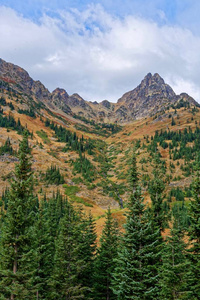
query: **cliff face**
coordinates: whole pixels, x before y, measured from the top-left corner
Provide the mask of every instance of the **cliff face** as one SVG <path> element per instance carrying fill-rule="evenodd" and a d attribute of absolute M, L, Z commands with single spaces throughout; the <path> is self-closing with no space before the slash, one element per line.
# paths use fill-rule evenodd
<path fill-rule="evenodd" d="M 9 85 L 14 91 L 22 93 L 32 97 L 35 100 L 42 102 L 52 108 L 61 110 L 65 113 L 71 115 L 75 114 L 98 121 L 109 122 L 117 122 L 121 123 L 130 122 L 134 120 L 149 116 L 163 110 L 168 106 L 175 103 L 181 99 L 195 105 L 199 104 L 191 97 L 185 93 L 178 95 L 176 95 L 172 88 L 167 84 L 164 81 L 157 73 L 153 75 L 149 72 L 138 86 L 134 89 L 126 93 L 119 99 L 117 103 L 110 103 L 109 101 L 105 100 L 99 103 L 85 101 L 81 96 L 76 93 L 70 96 L 64 89 L 57 88 L 51 94 L 48 90 L 40 81 L 34 81 L 25 70 L 13 64 L 5 62 L 4 60 L 0 59 L 0 86 L 4 86 Z"/>

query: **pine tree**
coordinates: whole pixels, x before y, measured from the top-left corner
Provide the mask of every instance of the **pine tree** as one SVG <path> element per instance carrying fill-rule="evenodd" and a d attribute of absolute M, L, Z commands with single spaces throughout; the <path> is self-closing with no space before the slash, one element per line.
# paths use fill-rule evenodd
<path fill-rule="evenodd" d="M 23 139 L 20 144 L 18 156 L 19 156 L 19 162 L 15 167 L 14 176 L 11 181 L 11 186 L 8 195 L 8 206 L 4 221 L 1 229 L 0 252 L 0 287 L 1 299 L 32 299 L 34 291 L 31 284 L 32 278 L 35 268 L 35 254 L 32 245 L 33 241 L 32 232 L 32 226 L 34 222 L 35 210 L 35 201 L 33 195 L 33 175 L 31 170 L 30 149 L 28 145 L 27 133 L 24 133 Z"/>
<path fill-rule="evenodd" d="M 125 233 L 122 239 L 122 244 L 119 249 L 118 256 L 116 260 L 117 265 L 114 272 L 113 291 L 117 296 L 118 300 L 132 299 L 136 300 L 143 299 L 157 299 L 158 295 L 158 272 L 156 263 L 159 258 L 158 243 L 159 234 L 158 230 L 154 232 L 154 228 L 148 214 L 148 210 L 146 210 L 144 205 L 140 187 L 138 183 L 138 180 L 135 154 L 132 159 L 131 184 L 130 188 L 132 191 L 128 205 L 128 209 L 127 218 L 125 226 Z"/>
<path fill-rule="evenodd" d="M 166 243 L 163 243 L 162 260 L 163 264 L 161 270 L 160 281 L 161 289 L 160 298 L 164 300 L 177 299 L 193 299 L 188 296 L 186 289 L 187 283 L 186 275 L 189 265 L 186 254 L 186 245 L 184 241 L 184 230 L 180 221 L 180 217 L 176 215 L 176 217 L 173 221 L 173 226 L 170 232 L 170 236 L 167 238 Z"/>
<path fill-rule="evenodd" d="M 118 238 L 119 234 L 116 221 L 112 217 L 111 211 L 109 207 L 106 215 L 106 219 L 105 224 L 100 240 L 100 245 L 97 252 L 97 256 L 95 261 L 94 284 L 94 300 L 101 300 L 106 299 L 113 300 L 117 298 L 113 293 L 111 288 L 112 278 L 112 274 L 115 268 L 115 263 L 114 261 L 117 257 L 118 242 Z"/>
<path fill-rule="evenodd" d="M 200 298 L 200 167 L 199 154 L 198 154 L 196 162 L 196 174 L 193 180 L 192 187 L 193 201 L 191 201 L 189 212 L 191 225 L 190 226 L 189 231 L 189 235 L 191 244 L 189 250 L 190 269 L 188 275 L 188 287 L 190 291 L 190 299 L 194 299 L 195 300 Z"/>

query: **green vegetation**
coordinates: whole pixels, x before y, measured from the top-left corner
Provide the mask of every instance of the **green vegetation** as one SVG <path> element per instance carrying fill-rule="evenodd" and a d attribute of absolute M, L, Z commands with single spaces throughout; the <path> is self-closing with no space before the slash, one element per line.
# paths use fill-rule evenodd
<path fill-rule="evenodd" d="M 18 109 L 18 113 L 27 115 L 33 118 L 36 118 L 35 109 L 33 108 L 29 108 L 31 109 L 24 109 L 26 110 L 22 109 Z"/>
<path fill-rule="evenodd" d="M 91 161 L 84 156 L 80 155 L 76 160 L 72 162 L 73 168 L 73 170 L 74 174 L 79 173 L 80 173 L 87 182 L 91 182 L 95 180 L 96 178 L 96 171 L 94 165 L 90 162 Z"/>
<path fill-rule="evenodd" d="M 7 105 L 6 101 L 4 97 L 0 97 L 0 105 L 5 106 Z"/>
<path fill-rule="evenodd" d="M 113 300 L 116 299 L 112 289 L 112 279 L 113 281 L 112 275 L 114 271 L 117 264 L 115 260 L 117 257 L 117 251 L 119 243 L 119 234 L 118 230 L 117 223 L 113 218 L 109 208 L 106 214 L 106 219 L 104 228 L 101 236 L 100 243 L 95 259 L 94 272 L 94 299 L 98 300 L 107 299 Z"/>
<path fill-rule="evenodd" d="M 9 138 L 7 138 L 7 141 L 6 139 L 5 144 L 0 147 L 0 155 L 7 153 L 11 155 L 15 155 L 15 151 L 13 149 Z"/>
<path fill-rule="evenodd" d="M 159 228 L 154 227 L 154 224 L 150 216 L 149 210 L 145 208 L 138 180 L 138 177 L 136 165 L 136 156 L 133 154 L 130 178 L 130 196 L 128 204 L 127 220 L 125 226 L 125 232 L 122 238 L 122 243 L 118 251 L 118 255 L 116 261 L 116 265 L 114 273 L 113 291 L 117 299 L 159 299 L 159 282 L 158 278 L 160 255 L 159 249 L 160 241 L 160 237 Z"/>
<path fill-rule="evenodd" d="M 78 151 L 78 152 L 82 153 L 87 151 L 89 155 L 92 155 L 93 153 L 93 149 L 95 148 L 95 144 L 93 140 L 89 139 L 87 140 L 83 138 L 85 137 L 78 138 L 75 132 L 72 132 L 61 126 L 57 126 L 57 123 L 56 125 L 52 122 L 51 122 L 47 119 L 46 118 L 45 125 L 46 127 L 50 127 L 55 133 L 56 137 L 57 137 L 59 142 L 64 142 L 67 144 L 66 145 L 63 150 L 65 152 L 69 151 L 70 150 Z"/>
<path fill-rule="evenodd" d="M 172 188 L 169 193 L 168 197 L 168 201 L 170 202 L 172 201 L 172 197 L 173 197 L 178 201 L 184 201 L 184 192 L 178 187 L 176 188 Z"/>
<path fill-rule="evenodd" d="M 18 118 L 18 121 L 15 121 L 14 117 L 10 114 L 7 116 L 3 116 L 1 113 L 0 115 L 0 127 L 11 129 L 18 130 L 16 131 L 20 134 L 22 134 L 22 133 L 24 129 L 24 128 L 21 124 L 20 120 Z"/>
<path fill-rule="evenodd" d="M 74 114 L 73 117 L 77 119 L 79 119 L 84 122 L 84 123 L 89 125 L 92 126 L 92 129 L 83 125 L 76 125 L 76 128 L 83 131 L 87 132 L 92 133 L 103 136 L 109 136 L 119 132 L 122 130 L 122 126 L 116 125 L 118 124 L 106 123 L 95 123 L 95 121 L 93 120 L 86 119 L 85 117 Z"/>
<path fill-rule="evenodd" d="M 63 185 L 67 198 L 63 197 L 58 191 L 47 199 L 46 195 L 39 201 L 37 195 L 34 195 L 34 175 L 31 168 L 31 152 L 28 144 L 27 133 L 24 134 L 18 153 L 19 161 L 11 178 L 11 186 L 3 192 L 1 203 L 0 236 L 0 299 L 26 299 L 61 299 L 97 299 L 125 300 L 134 299 L 148 300 L 161 299 L 200 299 L 200 234 L 199 230 L 200 208 L 200 167 L 198 156 L 194 167 L 196 173 L 193 179 L 192 188 L 193 200 L 189 203 L 183 196 L 189 195 L 189 189 L 171 189 L 169 196 L 178 200 L 170 202 L 165 201 L 164 189 L 166 185 L 163 166 L 160 157 L 153 155 L 153 178 L 149 180 L 148 189 L 152 202 L 151 206 L 145 205 L 136 165 L 136 154 L 134 153 L 130 162 L 129 183 L 129 200 L 127 205 L 125 227 L 119 238 L 116 222 L 113 218 L 110 209 L 106 212 L 106 220 L 98 247 L 96 243 L 95 223 L 91 215 L 86 216 L 81 209 L 74 209 L 69 200 L 78 202 L 81 198 L 76 195 L 81 189 L 77 186 Z M 58 168 L 51 166 L 45 175 L 60 174 Z M 102 169 L 108 179 L 109 163 L 108 159 Z M 170 234 L 167 239 L 163 239 L 162 231 L 170 227 Z M 185 240 L 189 240 L 189 245 L 185 244 Z M 111 155 L 105 155 L 106 160 Z"/>
<path fill-rule="evenodd" d="M 65 194 L 69 197 L 72 202 L 80 203 L 84 205 L 89 207 L 93 207 L 94 206 L 90 203 L 89 203 L 82 198 L 75 195 L 80 191 L 80 188 L 77 186 L 69 186 L 65 184 L 63 186 L 65 189 Z"/>
<path fill-rule="evenodd" d="M 49 144 L 50 144 L 50 141 L 47 134 L 44 130 L 40 130 L 42 131 L 36 131 L 37 135 L 42 139 L 44 143 Z"/>
<path fill-rule="evenodd" d="M 59 167 L 53 166 L 55 165 L 51 165 L 50 169 L 48 166 L 46 173 L 45 174 L 45 180 L 48 184 L 52 184 L 59 185 L 64 183 L 64 177 L 65 176 L 61 175 Z"/>

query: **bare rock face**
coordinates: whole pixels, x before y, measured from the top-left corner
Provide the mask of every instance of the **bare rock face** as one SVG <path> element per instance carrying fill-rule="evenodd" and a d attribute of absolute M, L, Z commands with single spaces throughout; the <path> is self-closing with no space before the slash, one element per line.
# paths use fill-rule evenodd
<path fill-rule="evenodd" d="M 172 103 L 176 102 L 176 94 L 169 85 L 165 84 L 164 80 L 157 73 L 153 75 L 150 73 L 148 73 L 139 85 L 133 90 L 124 94 L 118 101 L 118 104 L 122 104 L 123 106 L 127 107 L 128 111 L 127 117 L 129 118 L 136 119 L 140 118 L 145 117 L 156 112 L 162 108 L 162 107 Z"/>
<path fill-rule="evenodd" d="M 40 81 L 34 81 L 24 69 L 13 64 L 5 62 L 4 60 L 0 59 L 0 80 L 7 82 L 11 85 L 12 89 L 19 92 L 22 92 L 30 96 L 34 96 L 39 100 L 47 101 L 49 97 L 50 93 Z"/>

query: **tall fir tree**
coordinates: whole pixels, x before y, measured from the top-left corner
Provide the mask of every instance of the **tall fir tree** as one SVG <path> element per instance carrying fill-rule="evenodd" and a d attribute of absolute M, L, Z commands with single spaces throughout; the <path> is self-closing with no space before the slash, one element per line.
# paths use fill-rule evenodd
<path fill-rule="evenodd" d="M 47 214 L 47 207 L 42 199 L 40 203 L 33 230 L 34 238 L 34 245 L 33 245 L 37 255 L 35 260 L 36 262 L 36 271 L 32 283 L 34 287 L 35 285 L 36 291 L 36 295 L 35 299 L 40 300 L 48 299 L 49 295 L 49 286 L 50 276 L 53 270 L 53 263 L 55 252 L 55 245 L 54 238 L 51 234 L 51 232 L 49 224 L 49 220 Z"/>
<path fill-rule="evenodd" d="M 190 269 L 188 273 L 188 288 L 190 292 L 190 299 L 194 299 L 195 300 L 200 299 L 200 156 L 198 153 L 196 161 L 196 172 L 192 185 L 192 191 L 193 199 L 191 202 L 189 211 L 190 219 L 191 224 L 189 230 L 190 245 L 189 250 Z"/>
<path fill-rule="evenodd" d="M 146 210 L 141 193 L 141 189 L 138 183 L 138 178 L 136 164 L 136 157 L 134 153 L 132 160 L 132 165 L 130 185 L 131 195 L 128 204 L 127 220 L 125 226 L 125 232 L 119 249 L 118 256 L 116 260 L 117 265 L 113 274 L 114 278 L 113 283 L 113 291 L 118 300 L 132 299 L 136 300 L 147 299 L 158 299 L 158 294 L 159 290 L 158 285 L 158 272 L 156 262 L 159 258 L 159 252 L 158 248 L 159 244 L 158 237 L 159 239 L 159 230 L 154 231 L 151 219 L 149 220 L 148 210 Z"/>
<path fill-rule="evenodd" d="M 117 258 L 117 253 L 119 238 L 119 234 L 117 222 L 113 219 L 110 208 L 109 208 L 106 215 L 106 219 L 105 224 L 100 240 L 100 245 L 97 251 L 97 255 L 95 260 L 94 281 L 94 300 L 115 300 L 116 298 L 111 288 L 112 284 L 112 275 L 114 271 L 115 267 L 115 261 L 113 260 Z"/>
<path fill-rule="evenodd" d="M 96 228 L 94 220 L 90 212 L 88 216 L 87 216 L 81 211 L 83 210 L 79 210 L 78 213 L 79 213 L 81 222 L 80 223 L 80 229 L 82 233 L 79 238 L 80 248 L 79 255 L 79 259 L 83 261 L 84 267 L 79 274 L 78 279 L 81 285 L 85 287 L 85 299 L 91 299 L 93 290 L 94 282 L 93 276 L 94 272 L 94 258 L 96 250 L 96 241 L 97 237 L 96 232 Z"/>
<path fill-rule="evenodd" d="M 60 231 L 56 243 L 55 251 L 54 268 L 51 278 L 50 288 L 50 299 L 54 300 L 58 299 L 63 300 L 84 299 L 84 293 L 86 288 L 82 286 L 79 280 L 79 275 L 85 267 L 84 259 L 80 259 L 79 255 L 81 250 L 81 221 L 78 215 L 74 210 L 72 206 L 68 203 L 64 216 L 60 220 Z"/>
<path fill-rule="evenodd" d="M 161 287 L 160 298 L 164 300 L 185 299 L 193 299 L 188 297 L 187 286 L 187 279 L 186 275 L 189 267 L 189 263 L 187 259 L 186 250 L 186 244 L 184 240 L 185 235 L 185 231 L 180 221 L 180 217 L 177 213 L 172 222 L 173 225 L 170 232 L 170 236 L 168 236 L 165 243 L 163 243 L 162 256 L 162 260 L 163 264 L 160 273 L 160 283 Z"/>
<path fill-rule="evenodd" d="M 155 226 L 160 229 L 160 232 L 164 230 L 166 226 L 166 220 L 167 222 L 166 213 L 163 206 L 164 197 L 163 193 L 165 189 L 164 179 L 164 171 L 162 167 L 161 166 L 161 162 L 159 156 L 156 154 L 154 158 L 154 162 L 153 177 L 151 181 L 149 183 L 148 190 L 150 195 L 151 201 L 151 209 L 153 221 Z"/>
<path fill-rule="evenodd" d="M 33 247 L 33 238 L 32 229 L 34 222 L 36 207 L 35 209 L 36 202 L 33 195 L 33 175 L 31 169 L 30 149 L 28 145 L 28 140 L 27 133 L 24 133 L 22 143 L 21 141 L 18 154 L 19 162 L 15 167 L 14 175 L 11 181 L 11 186 L 9 190 L 8 197 L 7 210 L 1 230 L 0 249 L 0 287 L 1 299 L 19 299 L 17 300 L 26 299 L 33 299 L 33 295 L 35 295 L 35 291 L 31 284 L 32 282 L 33 276 L 35 269 L 35 253 Z"/>

